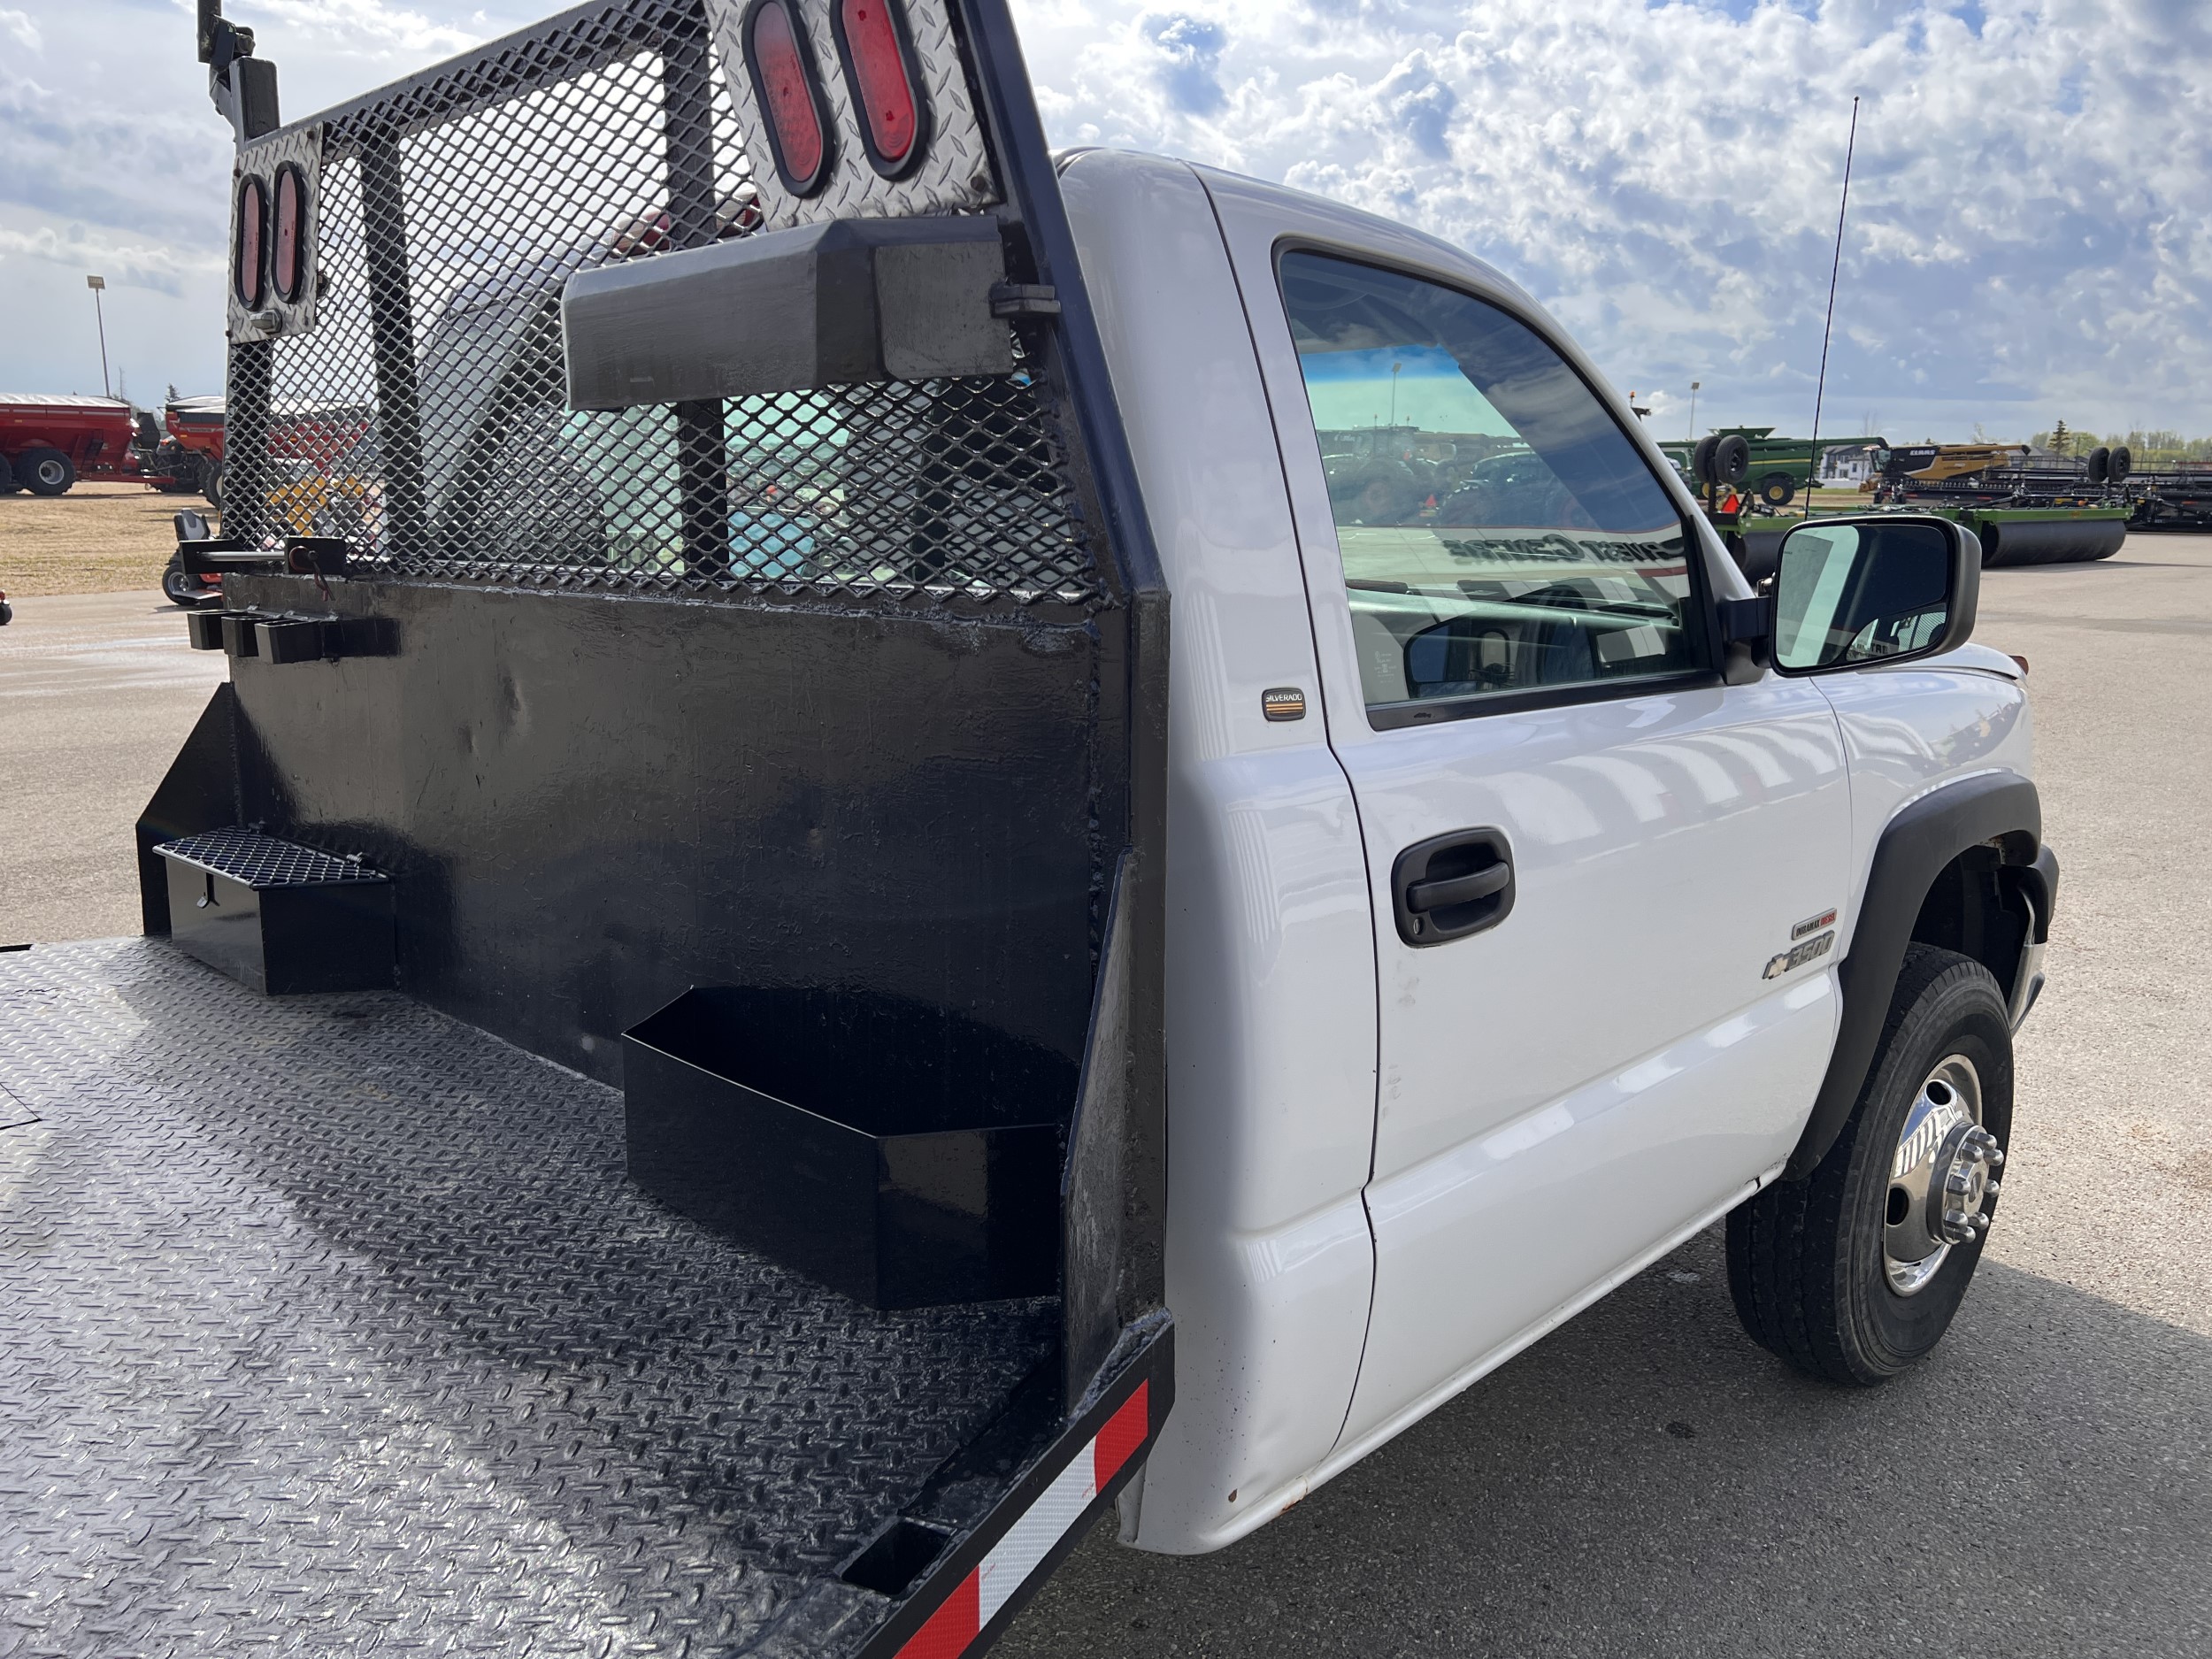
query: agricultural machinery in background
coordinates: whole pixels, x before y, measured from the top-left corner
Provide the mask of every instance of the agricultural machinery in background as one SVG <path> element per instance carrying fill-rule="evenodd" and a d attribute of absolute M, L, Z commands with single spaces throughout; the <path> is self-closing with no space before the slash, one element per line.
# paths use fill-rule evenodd
<path fill-rule="evenodd" d="M 2112 454 L 2098 450 L 2100 478 L 2092 482 L 2088 464 L 2058 477 L 2006 464 L 2032 459 L 2023 446 L 1932 446 L 1893 448 L 1877 438 L 1821 442 L 1819 451 L 1867 446 L 1875 470 L 1861 488 L 1872 490 L 1878 505 L 1909 504 L 1916 513 L 1935 512 L 1974 532 L 1987 565 L 2081 562 L 2108 557 L 2122 546 L 2136 507 L 2112 476 Z M 1690 449 L 1686 472 L 1699 492 L 1704 510 L 1746 572 L 1756 582 L 1771 573 L 1783 534 L 1812 511 L 1782 516 L 1776 497 L 1794 498 L 1795 489 L 1760 489 L 1761 512 L 1748 492 L 1762 466 L 1760 443 L 1769 457 L 1789 451 L 1811 468 L 1816 446 L 1809 440 L 1773 440 L 1770 428 L 1732 428 L 1709 434 Z M 2120 480 L 2126 477 L 2129 458 L 2120 450 Z"/>
<path fill-rule="evenodd" d="M 1792 504 L 1801 494 L 1810 492 L 1819 471 L 1818 462 L 1832 452 L 1881 444 L 1880 439 L 1852 438 L 1817 440 L 1775 436 L 1772 426 L 1732 426 L 1717 428 L 1695 442 L 1662 443 L 1661 449 L 1688 479 L 1701 480 L 1700 456 L 1709 470 L 1716 450 L 1727 444 L 1732 454 L 1741 451 L 1740 465 L 1727 483 L 1769 510 L 1778 511 Z"/>
<path fill-rule="evenodd" d="M 2121 510 L 2128 527 L 2201 528 L 2212 524 L 2212 465 L 2182 463 L 2138 471 L 2130 446 L 2096 446 L 2080 456 L 2032 451 L 2025 446 L 1923 445 L 1876 450 L 1869 485 L 1883 501 L 1970 507 Z"/>
<path fill-rule="evenodd" d="M 201 493 L 219 507 L 225 415 L 221 397 L 170 399 L 161 421 L 122 399 L 75 396 L 0 394 L 0 495 L 23 491 L 45 497 L 64 495 L 80 480 L 138 482 L 167 493 Z"/>

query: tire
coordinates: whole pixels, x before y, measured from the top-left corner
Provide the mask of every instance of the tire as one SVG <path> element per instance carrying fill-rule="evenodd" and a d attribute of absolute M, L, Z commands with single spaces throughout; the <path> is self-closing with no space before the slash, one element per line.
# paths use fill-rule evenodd
<path fill-rule="evenodd" d="M 2132 472 L 2132 459 L 2131 448 L 2120 445 L 2111 450 L 2108 463 L 2108 475 L 2110 481 L 2116 484 L 2125 480 Z"/>
<path fill-rule="evenodd" d="M 201 492 L 209 503 L 219 511 L 223 506 L 224 466 L 219 462 L 206 462 L 202 465 Z"/>
<path fill-rule="evenodd" d="M 26 450 L 14 458 L 13 469 L 18 480 L 34 495 L 50 497 L 65 494 L 76 480 L 75 469 L 66 455 L 58 450 L 49 448 Z"/>
<path fill-rule="evenodd" d="M 21 487 L 16 477 L 12 466 L 6 457 L 0 455 L 0 495 L 12 494 Z"/>
<path fill-rule="evenodd" d="M 1713 457 L 1719 440 L 1711 435 L 1697 440 L 1692 453 L 1691 469 L 1694 479 L 1701 485 L 1711 485 L 1718 482 L 1713 468 Z"/>
<path fill-rule="evenodd" d="M 2009 1138 L 2013 1084 L 2011 1041 L 2005 1002 L 1993 978 L 1983 965 L 1953 951 L 1909 946 L 1867 1082 L 1836 1143 L 1804 1180 L 1776 1182 L 1739 1207 L 1726 1222 L 1729 1279 L 1739 1318 L 1754 1340 L 1801 1371 L 1839 1386 L 1872 1386 L 1906 1371 L 1939 1342 L 1971 1281 L 1986 1231 L 1974 1231 L 1973 1242 L 1939 1243 L 1928 1256 L 1901 1261 L 1891 1254 L 1893 1239 L 1907 1236 L 1928 1211 L 1892 1180 L 1908 1119 L 1924 1099 L 1940 1102 L 1939 1081 L 1962 1079 L 1957 1062 L 1970 1064 L 1979 1093 L 1978 1122 L 2000 1148 L 1979 1165 L 1983 1179 Z M 1968 1134 L 1962 1111 L 1946 1107 L 1958 1125 L 1929 1144 L 1939 1188 L 1945 1151 Z M 1985 1216 L 1994 1204 L 1997 1184 L 1992 1180 L 1970 1201 Z M 1944 1120 L 1923 1107 L 1922 1133 Z"/>
<path fill-rule="evenodd" d="M 2110 479 L 2111 450 L 2101 446 L 2093 449 L 2086 458 L 2088 481 L 2093 484 L 2103 484 Z"/>
<path fill-rule="evenodd" d="M 1747 480 L 1750 470 L 1751 457 L 1748 442 L 1740 434 L 1730 434 L 1720 438 L 1716 445 L 1711 463 L 1716 482 L 1729 487 L 1739 487 Z"/>
<path fill-rule="evenodd" d="M 1762 480 L 1757 493 L 1762 502 L 1770 507 L 1779 509 L 1788 506 L 1797 494 L 1795 482 L 1788 474 L 1776 473 L 1768 475 Z"/>
<path fill-rule="evenodd" d="M 184 570 L 180 553 L 173 554 L 162 573 L 160 584 L 163 594 L 174 604 L 184 607 L 194 607 L 209 590 L 200 580 Z"/>

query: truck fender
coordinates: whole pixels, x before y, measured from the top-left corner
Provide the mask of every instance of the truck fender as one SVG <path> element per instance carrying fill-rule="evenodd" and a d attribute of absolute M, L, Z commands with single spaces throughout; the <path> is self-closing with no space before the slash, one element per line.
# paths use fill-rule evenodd
<path fill-rule="evenodd" d="M 1837 967 L 1843 1009 L 1830 1064 L 1799 1141 L 1784 1170 L 1784 1179 L 1801 1179 L 1819 1164 L 1842 1129 L 1865 1082 L 1916 921 L 1938 875 L 1957 856 L 1976 845 L 1994 845 L 2002 862 L 2037 885 L 2039 929 L 2047 928 L 2056 861 L 2041 861 L 2039 796 L 2032 782 L 2015 772 L 1978 774 L 1939 787 L 1909 803 L 1890 820 L 1875 849 L 1849 951 Z"/>

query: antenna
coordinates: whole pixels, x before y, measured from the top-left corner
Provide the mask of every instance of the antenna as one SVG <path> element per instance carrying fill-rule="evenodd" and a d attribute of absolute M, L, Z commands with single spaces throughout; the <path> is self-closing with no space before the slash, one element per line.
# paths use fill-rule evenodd
<path fill-rule="evenodd" d="M 1824 394 L 1824 378 L 1830 347 L 1850 180 L 1855 142 L 1855 130 L 1860 98 L 1855 95 L 1853 102 L 1831 283 L 1809 448 L 1807 492 L 1804 517 L 1810 516 L 1818 471 L 1819 452 L 1817 446 L 1819 422 Z"/>

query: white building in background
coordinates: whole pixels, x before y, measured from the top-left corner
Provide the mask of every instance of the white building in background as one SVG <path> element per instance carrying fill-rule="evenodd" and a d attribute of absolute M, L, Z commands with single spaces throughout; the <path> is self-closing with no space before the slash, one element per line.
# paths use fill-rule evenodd
<path fill-rule="evenodd" d="M 1875 469 L 1874 455 L 1878 444 L 1870 442 L 1863 444 L 1825 449 L 1821 457 L 1819 480 L 1824 485 L 1839 487 L 1855 487 L 1864 482 Z"/>

